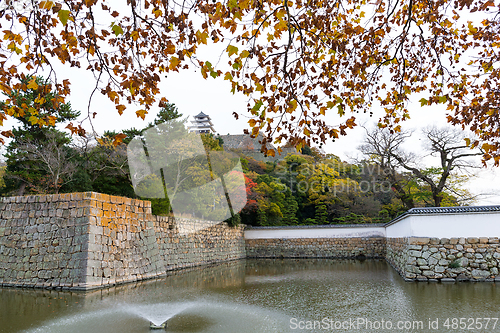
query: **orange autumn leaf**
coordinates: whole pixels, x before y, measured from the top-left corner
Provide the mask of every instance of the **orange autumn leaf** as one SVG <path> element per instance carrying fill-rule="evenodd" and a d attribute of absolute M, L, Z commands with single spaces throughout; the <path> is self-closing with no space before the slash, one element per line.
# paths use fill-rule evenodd
<path fill-rule="evenodd" d="M 126 135 L 122 133 L 121 133 L 114 136 L 112 144 L 116 147 L 117 146 L 121 143 L 122 143 L 123 139 L 124 139 L 128 136 Z"/>
<path fill-rule="evenodd" d="M 146 110 L 142 109 L 137 111 L 136 110 L 136 115 L 144 120 L 147 113 L 148 115 L 148 112 Z"/>

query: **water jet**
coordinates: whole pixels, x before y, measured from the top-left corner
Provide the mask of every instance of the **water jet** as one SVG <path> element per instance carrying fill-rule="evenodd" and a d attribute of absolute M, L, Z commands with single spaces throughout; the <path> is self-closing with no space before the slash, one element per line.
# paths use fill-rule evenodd
<path fill-rule="evenodd" d="M 150 329 L 165 329 L 167 326 L 167 321 L 164 321 L 164 322 L 160 324 L 156 324 L 150 321 Z"/>

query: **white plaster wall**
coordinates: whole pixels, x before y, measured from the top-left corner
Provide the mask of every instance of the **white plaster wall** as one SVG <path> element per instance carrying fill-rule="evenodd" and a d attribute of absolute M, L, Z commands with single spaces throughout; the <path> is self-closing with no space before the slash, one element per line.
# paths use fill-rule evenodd
<path fill-rule="evenodd" d="M 412 232 L 411 223 L 411 215 L 407 216 L 401 220 L 389 226 L 385 227 L 386 231 L 386 237 L 391 238 L 400 238 L 407 237 L 411 236 Z"/>
<path fill-rule="evenodd" d="M 269 239 L 292 238 L 344 238 L 367 237 L 385 237 L 392 238 L 415 237 L 450 238 L 467 237 L 500 237 L 500 213 L 496 212 L 490 213 L 471 213 L 449 214 L 437 214 L 407 215 L 397 222 L 391 225 L 384 227 L 343 227 L 321 228 L 286 228 L 286 227 L 274 229 L 250 229 L 245 231 L 245 239 Z"/>
<path fill-rule="evenodd" d="M 469 237 L 500 237 L 500 213 L 474 213 L 423 215 L 409 215 L 394 224 L 386 227 L 386 234 L 388 238 L 405 237 L 425 237 L 446 238 Z"/>
<path fill-rule="evenodd" d="M 251 229 L 244 231 L 245 239 L 266 239 L 295 238 L 345 238 L 368 237 L 382 237 L 393 238 L 416 237 L 448 238 L 471 237 L 500 237 L 500 212 L 486 212 L 481 213 L 437 214 L 407 215 L 397 222 L 385 227 L 342 227 L 320 228 L 290 228 L 284 227 L 273 229 Z"/>
<path fill-rule="evenodd" d="M 412 216 L 411 225 L 412 223 L 412 232 L 413 236 L 434 237 L 440 238 L 463 237 L 500 237 L 500 213 L 473 213 L 471 214 L 429 215 L 425 216 Z"/>
<path fill-rule="evenodd" d="M 287 229 L 283 228 L 277 229 L 253 229 L 245 230 L 244 239 L 267 239 L 298 238 L 345 238 L 368 237 L 385 237 L 386 235 L 384 227 L 338 227 L 334 228 L 293 228 Z"/>

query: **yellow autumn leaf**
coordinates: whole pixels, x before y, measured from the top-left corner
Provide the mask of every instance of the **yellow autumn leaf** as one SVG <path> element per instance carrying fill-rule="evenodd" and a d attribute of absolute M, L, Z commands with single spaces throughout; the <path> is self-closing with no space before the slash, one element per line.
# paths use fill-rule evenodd
<path fill-rule="evenodd" d="M 177 57 L 173 57 L 170 59 L 170 63 L 169 67 L 172 71 L 173 70 L 177 67 L 179 63 L 179 59 Z"/>
<path fill-rule="evenodd" d="M 34 102 L 38 104 L 44 104 L 46 100 L 45 99 L 45 98 L 39 95 L 38 95 Z"/>
<path fill-rule="evenodd" d="M 144 120 L 145 119 L 145 115 L 149 113 L 146 110 L 142 109 L 137 111 L 136 110 L 136 115 Z"/>
<path fill-rule="evenodd" d="M 157 10 L 153 10 L 155 11 L 153 12 L 155 16 L 155 18 L 157 18 L 163 14 L 161 10 L 159 9 L 155 9 Z"/>
<path fill-rule="evenodd" d="M 201 43 L 206 45 L 207 43 L 208 34 L 205 32 L 197 31 L 196 34 L 195 33 L 198 43 Z"/>
<path fill-rule="evenodd" d="M 14 53 L 18 54 L 22 53 L 22 50 L 17 47 L 14 41 L 10 43 L 7 48 L 13 52 L 16 52 Z"/>
<path fill-rule="evenodd" d="M 134 31 L 131 32 L 131 36 L 134 41 L 137 41 L 138 37 L 139 39 L 139 34 L 138 32 L 134 30 Z"/>
<path fill-rule="evenodd" d="M 352 129 L 353 128 L 356 126 L 355 119 L 355 117 L 353 117 L 349 118 L 346 122 L 346 125 L 347 127 Z"/>
<path fill-rule="evenodd" d="M 112 143 L 115 147 L 119 145 L 123 140 L 123 139 L 127 137 L 128 136 L 122 133 L 115 135 L 114 139 Z"/>
<path fill-rule="evenodd" d="M 48 116 L 48 122 L 51 126 L 55 126 L 55 125 L 57 118 L 58 117 L 52 116 Z"/>
<path fill-rule="evenodd" d="M 27 86 L 28 90 L 29 89 L 37 90 L 38 88 L 38 83 L 37 85 L 36 80 L 34 76 L 31 81 L 30 80 Z"/>
<path fill-rule="evenodd" d="M 59 10 L 57 13 L 59 19 L 64 26 L 66 25 L 69 18 L 70 11 L 68 10 Z"/>
<path fill-rule="evenodd" d="M 477 28 L 476 28 L 473 26 L 471 21 L 468 21 L 468 28 L 470 33 L 473 34 L 477 32 Z"/>
<path fill-rule="evenodd" d="M 122 115 L 124 110 L 126 109 L 126 106 L 124 105 L 119 104 L 121 105 L 116 105 L 116 109 L 118 110 L 119 115 Z"/>
<path fill-rule="evenodd" d="M 32 115 L 32 117 L 31 115 L 29 119 L 28 119 L 31 124 L 33 125 L 37 124 L 39 119 L 36 117 Z"/>
<path fill-rule="evenodd" d="M 44 119 L 40 118 L 37 123 L 40 127 L 48 125 L 47 121 Z"/>
<path fill-rule="evenodd" d="M 39 4 L 39 8 L 42 9 L 50 10 L 54 5 L 55 4 L 51 1 L 41 1 Z"/>
<path fill-rule="evenodd" d="M 481 147 L 484 151 L 488 152 L 493 148 L 495 147 L 487 143 L 484 143 Z"/>
<path fill-rule="evenodd" d="M 230 45 L 229 44 L 227 48 L 228 56 L 234 55 L 232 54 L 237 54 L 238 52 L 238 48 L 234 46 Z"/>
<path fill-rule="evenodd" d="M 2 82 L 0 82 L 0 90 L 1 90 L 9 95 L 12 90 L 8 85 Z"/>

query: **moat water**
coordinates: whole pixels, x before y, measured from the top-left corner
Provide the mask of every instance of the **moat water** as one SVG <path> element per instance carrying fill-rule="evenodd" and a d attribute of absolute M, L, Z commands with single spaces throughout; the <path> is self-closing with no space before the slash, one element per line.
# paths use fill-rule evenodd
<path fill-rule="evenodd" d="M 84 293 L 44 290 L 0 289 L 0 332 L 118 332 L 163 332 L 150 329 L 150 322 L 157 324 L 167 321 L 166 332 L 404 332 L 500 332 L 500 283 L 426 283 L 406 282 L 383 260 L 286 260 L 243 260 L 206 267 L 174 272 L 168 277 Z"/>

